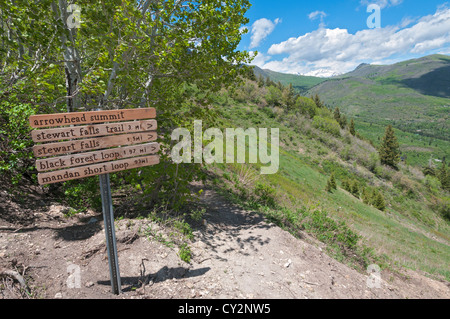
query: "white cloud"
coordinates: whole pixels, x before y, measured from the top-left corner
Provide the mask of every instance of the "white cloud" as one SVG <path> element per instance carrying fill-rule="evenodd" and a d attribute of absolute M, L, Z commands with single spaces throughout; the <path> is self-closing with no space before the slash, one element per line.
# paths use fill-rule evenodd
<path fill-rule="evenodd" d="M 450 46 L 447 46 L 449 47 L 439 49 L 437 52 L 439 54 L 450 55 Z"/>
<path fill-rule="evenodd" d="M 322 19 L 323 18 L 327 16 L 327 14 L 325 12 L 321 11 L 317 11 L 310 13 L 308 16 L 310 20 L 314 20 L 319 17 L 320 18 Z"/>
<path fill-rule="evenodd" d="M 423 53 L 443 46 L 445 43 L 449 42 L 449 38 L 441 37 L 440 38 L 429 40 L 419 43 L 417 43 L 411 51 L 413 53 Z"/>
<path fill-rule="evenodd" d="M 311 21 L 316 19 L 319 18 L 320 18 L 320 22 L 319 26 L 320 28 L 324 28 L 325 26 L 325 24 L 323 20 L 327 15 L 325 12 L 321 11 L 314 11 L 309 14 L 308 17 Z"/>
<path fill-rule="evenodd" d="M 274 44 L 270 47 L 264 60 L 259 60 L 263 67 L 281 72 L 311 75 L 329 76 L 351 71 L 362 62 L 369 63 L 373 61 L 380 63 L 401 55 L 424 53 L 450 45 L 450 9 L 446 7 L 440 7 L 434 14 L 423 17 L 414 21 L 403 22 L 395 26 L 388 26 L 383 28 L 367 29 L 359 31 L 353 34 L 344 29 L 337 28 L 333 29 L 320 28 L 295 38 L 290 38 L 280 43 Z M 274 61 L 273 57 L 280 54 L 287 55 L 282 60 Z"/>
<path fill-rule="evenodd" d="M 276 25 L 282 21 L 278 18 L 273 21 L 269 20 L 265 18 L 263 18 L 254 22 L 252 26 L 252 33 L 251 38 L 250 49 L 254 48 L 259 46 L 262 41 L 269 35 L 272 33 L 275 28 Z"/>

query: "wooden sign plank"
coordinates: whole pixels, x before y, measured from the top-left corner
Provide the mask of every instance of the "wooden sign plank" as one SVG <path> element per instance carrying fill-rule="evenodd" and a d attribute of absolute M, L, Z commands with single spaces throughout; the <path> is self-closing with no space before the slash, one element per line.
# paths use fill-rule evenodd
<path fill-rule="evenodd" d="M 36 163 L 36 167 L 39 172 L 75 167 L 97 163 L 116 160 L 145 155 L 154 154 L 159 151 L 159 143 L 148 143 L 146 144 L 141 144 L 133 146 L 122 147 L 91 152 L 81 153 L 70 155 L 37 160 Z"/>
<path fill-rule="evenodd" d="M 157 132 L 146 132 L 144 133 L 139 133 L 118 135 L 95 138 L 55 143 L 51 143 L 33 146 L 33 152 L 36 157 L 46 157 L 64 154 L 69 154 L 79 152 L 83 152 L 106 148 L 115 147 L 125 145 L 133 145 L 142 143 L 155 141 L 157 138 Z"/>
<path fill-rule="evenodd" d="M 71 127 L 35 130 L 31 132 L 32 138 L 34 142 L 42 142 L 40 143 L 64 140 L 82 138 L 89 138 L 93 137 L 127 133 L 133 133 L 145 131 L 153 131 L 157 129 L 157 120 L 140 120 L 142 121 L 137 121 L 113 123 Z"/>
<path fill-rule="evenodd" d="M 141 157 L 125 159 L 121 160 L 92 165 L 43 173 L 38 173 L 38 181 L 40 185 L 42 185 L 60 182 L 92 176 L 117 172 L 130 169 L 159 164 L 159 157 L 156 155 L 150 155 Z"/>
<path fill-rule="evenodd" d="M 156 117 L 156 112 L 155 108 L 139 108 L 137 109 L 124 109 L 118 110 L 96 111 L 65 113 L 34 115 L 29 117 L 29 123 L 31 127 L 36 128 L 53 127 L 74 125 L 78 125 L 100 123 L 111 122 L 126 121 L 146 119 L 151 119 Z"/>

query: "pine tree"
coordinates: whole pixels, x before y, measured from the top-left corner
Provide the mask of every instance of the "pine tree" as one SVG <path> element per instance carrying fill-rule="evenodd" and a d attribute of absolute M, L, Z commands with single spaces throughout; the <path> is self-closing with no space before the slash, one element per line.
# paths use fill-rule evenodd
<path fill-rule="evenodd" d="M 370 192 L 366 189 L 368 188 L 364 188 L 362 192 L 362 196 L 361 197 L 363 201 L 364 204 L 369 204 L 371 203 L 371 199 Z"/>
<path fill-rule="evenodd" d="M 397 165 L 400 160 L 400 155 L 399 144 L 395 135 L 395 133 L 391 125 L 388 125 L 386 129 L 385 134 L 382 140 L 382 143 L 380 147 L 379 152 L 381 164 L 385 165 L 390 166 L 395 169 L 397 169 Z"/>
<path fill-rule="evenodd" d="M 433 164 L 432 158 L 430 155 L 430 158 L 428 162 L 428 166 L 425 167 L 422 172 L 425 176 L 427 175 L 436 176 L 436 172 L 435 168 Z"/>
<path fill-rule="evenodd" d="M 339 107 L 336 107 L 334 110 L 334 118 L 339 124 L 341 121 L 341 116 Z"/>
<path fill-rule="evenodd" d="M 315 103 L 318 108 L 323 108 L 324 106 L 323 102 L 320 99 L 318 95 L 319 94 L 315 94 L 315 96 L 311 99 L 313 99 Z"/>
<path fill-rule="evenodd" d="M 446 165 L 446 161 L 444 160 L 442 163 L 441 167 L 439 170 L 438 174 L 438 178 L 441 183 L 441 187 L 445 190 L 450 190 L 450 174 L 448 170 Z"/>
<path fill-rule="evenodd" d="M 355 136 L 356 133 L 355 128 L 354 120 L 352 118 L 351 120 L 349 130 L 350 134 L 354 136 Z"/>
<path fill-rule="evenodd" d="M 353 180 L 350 186 L 350 190 L 353 195 L 358 198 L 359 198 L 359 190 L 358 183 L 355 179 L 354 182 Z"/>
<path fill-rule="evenodd" d="M 330 177 L 330 185 L 332 189 L 337 189 L 337 187 L 335 177 L 333 172 Z"/>
<path fill-rule="evenodd" d="M 289 85 L 285 87 L 282 93 L 282 97 L 284 105 L 289 109 L 291 109 L 294 107 L 296 99 L 296 97 L 294 89 L 291 83 Z"/>
<path fill-rule="evenodd" d="M 330 179 L 328 179 L 327 182 L 325 189 L 327 192 L 331 192 L 332 188 L 330 183 Z"/>
<path fill-rule="evenodd" d="M 265 81 L 263 76 L 261 73 L 258 78 L 257 85 L 258 83 L 258 87 L 260 87 L 260 88 L 264 86 L 265 85 Z"/>
<path fill-rule="evenodd" d="M 333 172 L 330 177 L 327 181 L 326 188 L 325 188 L 327 192 L 331 192 L 332 190 L 336 190 L 337 188 L 335 177 Z"/>
<path fill-rule="evenodd" d="M 375 207 L 380 210 L 383 211 L 385 210 L 385 201 L 383 195 L 379 192 L 378 192 L 375 198 L 374 203 L 374 207 Z"/>
<path fill-rule="evenodd" d="M 350 184 L 348 180 L 349 179 L 346 179 L 342 181 L 342 188 L 347 191 L 349 192 L 351 191 Z"/>
<path fill-rule="evenodd" d="M 341 129 L 343 129 L 347 127 L 347 120 L 346 116 L 342 114 L 340 117 L 340 121 L 339 122 Z"/>

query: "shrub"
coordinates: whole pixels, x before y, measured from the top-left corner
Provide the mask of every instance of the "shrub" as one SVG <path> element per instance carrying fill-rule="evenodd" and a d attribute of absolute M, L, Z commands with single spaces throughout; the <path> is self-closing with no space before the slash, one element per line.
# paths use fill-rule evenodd
<path fill-rule="evenodd" d="M 306 210 L 298 210 L 297 212 L 301 220 L 301 227 L 307 231 L 315 234 L 320 241 L 338 246 L 342 249 L 354 249 L 360 237 L 347 226 L 343 221 L 337 222 L 333 219 L 329 217 L 325 211 L 317 210 L 310 212 Z"/>
<path fill-rule="evenodd" d="M 191 259 L 191 251 L 189 247 L 186 243 L 184 243 L 180 246 L 178 254 L 181 260 L 182 260 L 187 263 L 190 263 Z"/>
<path fill-rule="evenodd" d="M 348 179 L 346 179 L 342 181 L 342 188 L 347 191 L 350 192 L 351 192 L 351 190 L 350 183 Z"/>
<path fill-rule="evenodd" d="M 432 176 L 436 176 L 436 173 L 434 168 L 430 166 L 426 166 L 423 170 L 424 171 L 422 171 L 425 176 L 429 176 L 428 175 Z"/>
<path fill-rule="evenodd" d="M 327 118 L 320 116 L 314 116 L 313 121 L 313 126 L 318 129 L 325 132 L 337 137 L 340 137 L 340 127 L 338 123 L 333 119 Z"/>
<path fill-rule="evenodd" d="M 267 89 L 267 93 L 265 97 L 266 100 L 268 104 L 273 106 L 277 106 L 281 105 L 282 99 L 282 94 L 281 90 L 274 86 L 269 86 Z"/>
<path fill-rule="evenodd" d="M 367 168 L 373 173 L 374 173 L 376 168 L 379 164 L 379 158 L 377 153 L 375 152 L 371 152 L 373 153 L 370 153 L 367 165 Z"/>
<path fill-rule="evenodd" d="M 263 206 L 271 207 L 275 207 L 276 205 L 276 201 L 275 199 L 276 193 L 274 188 L 268 185 L 258 182 L 255 187 L 255 194 L 258 198 L 259 203 Z"/>
<path fill-rule="evenodd" d="M 13 184 L 17 183 L 23 175 L 31 177 L 31 173 L 34 169 L 34 156 L 31 150 L 33 143 L 30 132 L 31 130 L 28 124 L 28 118 L 35 113 L 33 106 L 28 104 L 11 104 L 7 101 L 0 101 L 0 172 L 8 176 L 11 180 Z"/>
<path fill-rule="evenodd" d="M 312 99 L 305 97 L 299 96 L 301 97 L 298 97 L 295 103 L 295 108 L 299 110 L 302 114 L 308 115 L 311 119 L 312 118 L 317 114 L 317 107 L 315 103 Z"/>

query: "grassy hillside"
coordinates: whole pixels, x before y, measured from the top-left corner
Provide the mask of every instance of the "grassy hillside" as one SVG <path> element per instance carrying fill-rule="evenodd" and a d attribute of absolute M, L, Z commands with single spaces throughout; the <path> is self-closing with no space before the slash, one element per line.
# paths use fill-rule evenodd
<path fill-rule="evenodd" d="M 364 271 L 366 264 L 377 263 L 382 265 L 401 266 L 421 270 L 438 277 L 450 279 L 448 265 L 450 261 L 450 223 L 444 216 L 449 212 L 450 198 L 449 193 L 441 189 L 436 177 L 425 176 L 415 167 L 402 163 L 398 172 L 380 164 L 375 146 L 340 129 L 338 134 L 324 126 L 317 125 L 317 118 L 328 118 L 332 124 L 332 113 L 325 109 L 315 109 L 316 114 L 313 119 L 300 108 L 288 109 L 281 101 L 275 105 L 267 102 L 265 98 L 270 88 L 260 87 L 254 82 L 248 80 L 238 93 L 230 94 L 224 90 L 216 99 L 222 127 L 263 128 L 280 128 L 280 168 L 278 174 L 259 176 L 259 165 L 227 164 L 216 164 L 208 167 L 215 175 L 214 182 L 221 188 L 225 188 L 230 197 L 244 205 L 264 213 L 275 222 L 300 237 L 304 231 L 328 245 L 329 253 L 338 259 Z M 365 200 L 363 195 L 365 191 L 381 193 L 386 203 L 386 209 L 381 211 Z M 324 189 L 333 172 L 337 182 L 337 189 L 329 192 Z M 343 184 L 348 181 L 354 182 L 359 188 L 356 192 L 344 190 Z M 356 121 L 358 129 L 365 125 Z M 356 244 L 354 234 L 358 236 Z"/>
<path fill-rule="evenodd" d="M 391 124 L 397 129 L 397 133 L 402 145 L 401 151 L 405 164 L 427 166 L 430 160 L 434 163 L 450 157 L 450 122 L 448 109 L 450 105 L 450 57 L 445 55 L 432 55 L 417 59 L 410 60 L 390 65 L 375 65 L 363 64 L 353 71 L 343 75 L 327 79 L 323 78 L 307 77 L 280 73 L 255 67 L 255 74 L 269 78 L 284 85 L 293 84 L 297 91 L 307 96 L 318 94 L 330 108 L 338 107 L 349 118 L 357 119 L 356 126 L 360 135 L 370 140 L 377 146 L 386 125 Z"/>
<path fill-rule="evenodd" d="M 284 85 L 292 84 L 294 88 L 300 93 L 304 93 L 316 85 L 324 82 L 327 78 L 323 78 L 311 76 L 306 76 L 290 74 L 281 73 L 266 69 L 262 69 L 258 67 L 255 67 L 254 70 L 256 77 L 263 76 L 264 78 L 268 78 L 275 82 L 279 82 Z"/>
<path fill-rule="evenodd" d="M 361 65 L 354 71 L 341 76 L 330 79 L 310 89 L 309 94 L 318 93 L 329 106 L 333 107 L 338 106 L 348 117 L 356 117 L 365 122 L 385 125 L 389 123 L 400 130 L 437 139 L 450 140 L 450 120 L 449 116 L 450 98 L 450 57 L 443 55 L 432 55 L 423 58 L 405 61 L 391 65 Z"/>

